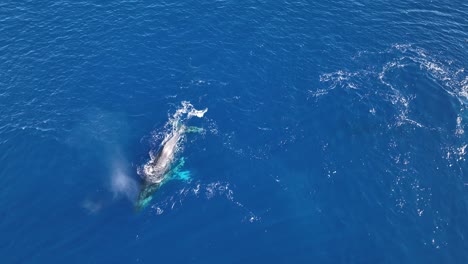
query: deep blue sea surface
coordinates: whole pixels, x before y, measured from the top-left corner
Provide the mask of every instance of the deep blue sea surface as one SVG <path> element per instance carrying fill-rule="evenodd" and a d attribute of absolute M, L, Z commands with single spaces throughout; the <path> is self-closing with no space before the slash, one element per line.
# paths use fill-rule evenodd
<path fill-rule="evenodd" d="M 0 2 L 0 263 L 6 263 L 430 263 L 468 263 L 468 97 L 468 2 L 464 0 L 352 1 L 332 0 L 262 1 L 191 1 L 69 1 L 8 1 Z M 182 170 L 190 172 L 190 179 L 168 181 L 155 194 L 146 209 L 136 213 L 134 206 L 142 180 L 138 172 L 163 141 L 172 115 L 182 108 L 182 102 L 190 102 L 195 109 L 208 109 L 204 117 L 187 119 L 187 124 L 204 128 L 204 133 L 187 133 L 176 158 L 186 160 Z"/>

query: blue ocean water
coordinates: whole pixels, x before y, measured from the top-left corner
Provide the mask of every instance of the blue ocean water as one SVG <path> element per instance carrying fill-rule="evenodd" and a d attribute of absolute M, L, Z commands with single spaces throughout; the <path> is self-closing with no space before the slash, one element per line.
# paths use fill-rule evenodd
<path fill-rule="evenodd" d="M 468 263 L 468 169 L 467 165 L 468 43 L 468 3 L 464 1 L 250 1 L 25 1 L 0 2 L 0 263 Z M 149 160 L 149 152 L 157 150 L 165 135 L 165 125 L 185 100 L 198 109 L 209 108 L 204 117 L 188 119 L 188 124 L 205 128 L 202 134 L 188 134 L 178 156 L 185 159 L 184 170 L 190 172 L 190 180 L 172 180 L 160 188 L 147 208 L 137 214 L 133 208 L 141 179 L 136 171 Z"/>

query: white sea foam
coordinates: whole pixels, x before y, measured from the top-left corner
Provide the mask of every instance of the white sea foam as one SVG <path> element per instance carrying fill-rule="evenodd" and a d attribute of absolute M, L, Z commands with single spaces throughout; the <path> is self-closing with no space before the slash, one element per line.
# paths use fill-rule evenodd
<path fill-rule="evenodd" d="M 157 216 L 167 211 L 173 210 L 182 205 L 185 200 L 190 197 L 194 198 L 211 200 L 217 198 L 224 198 L 231 202 L 241 210 L 245 212 L 245 214 L 241 221 L 253 223 L 262 219 L 234 198 L 234 192 L 229 183 L 217 181 L 218 182 L 204 183 L 198 182 L 189 187 L 185 187 L 174 192 L 173 196 L 169 196 L 164 199 L 157 202 L 152 208 L 155 212 Z"/>
<path fill-rule="evenodd" d="M 194 109 L 189 112 L 188 115 L 189 118 L 193 116 L 195 116 L 199 118 L 202 118 L 204 115 L 208 110 L 207 108 L 203 110 L 196 110 Z"/>
<path fill-rule="evenodd" d="M 201 118 L 205 115 L 204 114 L 208 111 L 208 108 L 202 109 L 204 110 L 199 110 L 195 109 L 193 105 L 190 102 L 186 101 L 182 101 L 182 107 L 176 110 L 172 117 L 167 124 L 168 125 L 172 127 L 176 127 L 181 123 L 189 119 L 194 116 Z"/>
<path fill-rule="evenodd" d="M 431 127 L 411 117 L 410 108 L 410 103 L 414 99 L 414 95 L 408 95 L 406 91 L 406 86 L 401 87 L 396 84 L 394 78 L 387 77 L 389 73 L 395 72 L 411 66 L 416 66 L 427 73 L 433 78 L 442 84 L 440 87 L 448 94 L 458 99 L 463 107 L 468 104 L 468 79 L 463 68 L 460 69 L 454 68 L 452 61 L 445 61 L 438 59 L 422 48 L 415 47 L 410 44 L 396 44 L 384 51 L 375 53 L 364 51 L 359 53 L 355 60 L 359 58 L 362 54 L 379 57 L 383 55 L 390 58 L 382 64 L 380 70 L 359 69 L 355 71 L 351 71 L 339 70 L 335 72 L 320 74 L 320 81 L 328 86 L 327 87 L 309 91 L 310 95 L 317 98 L 327 94 L 332 90 L 337 89 L 357 89 L 365 83 L 369 81 L 376 80 L 389 88 L 388 92 L 380 92 L 374 93 L 370 92 L 364 96 L 368 97 L 377 95 L 387 99 L 395 106 L 398 113 L 395 117 L 396 121 L 393 126 L 411 125 L 422 128 L 429 128 Z M 457 133 L 463 133 L 462 126 L 457 118 Z"/>
<path fill-rule="evenodd" d="M 444 58 L 440 55 L 410 44 L 396 44 L 388 49 L 378 52 L 362 51 L 352 60 L 366 67 L 355 70 L 339 70 L 334 72 L 322 74 L 319 79 L 324 86 L 314 91 L 309 91 L 311 96 L 320 99 L 327 95 L 331 91 L 361 94 L 372 103 L 376 100 L 391 109 L 392 118 L 384 121 L 390 121 L 387 125 L 389 130 L 404 126 L 411 126 L 411 130 L 429 129 L 443 133 L 444 138 L 452 136 L 451 140 L 443 142 L 444 157 L 447 161 L 449 167 L 465 165 L 468 145 L 464 136 L 466 120 L 467 116 L 465 112 L 468 105 L 468 77 L 459 62 Z M 430 217 L 433 224 L 433 232 L 423 239 L 425 244 L 438 248 L 446 243 L 438 234 L 443 232 L 444 227 L 449 224 L 440 215 L 433 205 L 431 187 L 433 183 L 425 177 L 418 169 L 418 157 L 409 152 L 402 154 L 398 139 L 392 138 L 389 143 L 388 150 L 391 159 L 385 171 L 386 177 L 392 176 L 391 195 L 394 200 L 396 211 L 405 214 L 415 214 L 422 220 Z M 440 88 L 457 108 L 456 119 L 447 121 L 455 127 L 454 131 L 447 131 L 447 126 L 437 127 L 428 119 L 418 120 L 421 115 L 411 111 L 425 110 L 421 108 L 415 109 L 412 105 L 418 95 L 416 90 L 410 89 L 416 79 L 405 82 L 407 76 L 416 69 L 420 74 L 418 78 L 425 77 L 427 81 L 435 83 L 434 87 Z M 331 163 L 324 166 L 324 171 L 330 176 L 335 169 Z M 376 86 L 369 89 L 362 89 L 358 92 L 348 88 L 358 88 L 370 83 Z M 366 58 L 373 62 L 380 61 L 380 65 L 374 66 L 366 64 Z M 375 110 L 371 110 L 370 114 L 376 114 Z M 400 80 L 400 76 L 406 77 Z M 439 166 L 434 169 L 439 170 Z"/>
<path fill-rule="evenodd" d="M 456 120 L 456 129 L 455 134 L 458 135 L 462 135 L 464 134 L 464 130 L 462 124 L 462 120 L 463 120 L 461 116 L 458 116 Z"/>

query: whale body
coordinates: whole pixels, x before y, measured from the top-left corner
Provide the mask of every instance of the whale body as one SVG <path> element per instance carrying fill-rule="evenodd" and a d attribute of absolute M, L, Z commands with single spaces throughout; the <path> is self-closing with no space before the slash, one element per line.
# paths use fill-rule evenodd
<path fill-rule="evenodd" d="M 182 108 L 177 110 L 176 112 L 170 120 L 168 124 L 172 131 L 166 135 L 156 155 L 150 152 L 150 159 L 139 172 L 140 176 L 144 179 L 141 188 L 135 207 L 137 211 L 143 209 L 151 200 L 153 195 L 160 187 L 164 182 L 171 178 L 175 171 L 173 169 L 175 160 L 182 141 L 184 140 L 184 133 L 194 132 L 198 133 L 203 131 L 203 129 L 195 127 L 188 127 L 183 124 L 193 116 L 201 118 L 206 113 L 208 109 L 201 110 L 197 110 L 188 102 L 182 102 Z"/>
<path fill-rule="evenodd" d="M 178 144 L 181 139 L 181 135 L 184 131 L 182 127 L 179 131 L 173 131 L 169 137 L 162 143 L 158 153 L 154 156 L 150 151 L 150 161 L 144 165 L 142 173 L 141 173 L 144 181 L 136 205 L 136 209 L 140 210 L 146 206 L 151 200 L 153 194 L 158 190 L 161 185 L 170 175 L 170 171 L 173 165 Z"/>

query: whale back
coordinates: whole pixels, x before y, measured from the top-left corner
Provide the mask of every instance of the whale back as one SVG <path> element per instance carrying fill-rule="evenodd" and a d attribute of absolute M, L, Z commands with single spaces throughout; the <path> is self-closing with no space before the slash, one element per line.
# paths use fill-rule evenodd
<path fill-rule="evenodd" d="M 181 131 L 174 131 L 163 143 L 157 155 L 151 158 L 150 162 L 144 165 L 144 175 L 145 181 L 152 183 L 161 183 L 164 179 L 166 174 L 170 169 L 175 158 L 179 142 L 181 138 Z"/>

